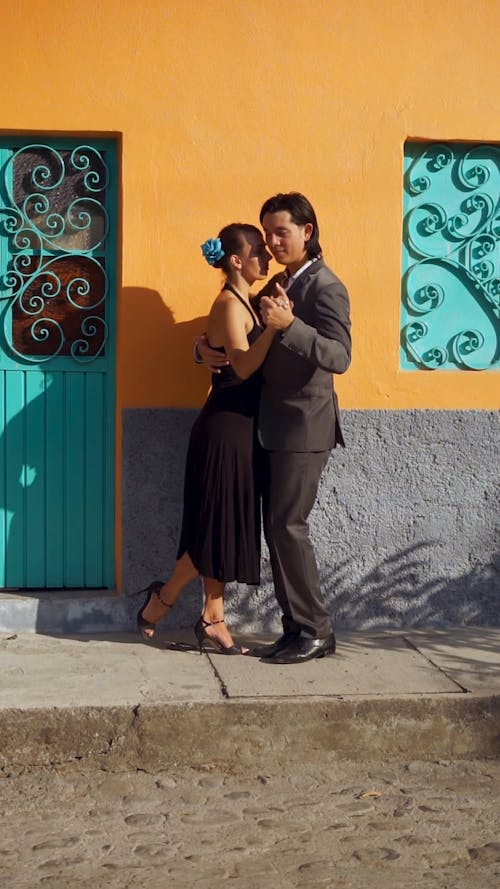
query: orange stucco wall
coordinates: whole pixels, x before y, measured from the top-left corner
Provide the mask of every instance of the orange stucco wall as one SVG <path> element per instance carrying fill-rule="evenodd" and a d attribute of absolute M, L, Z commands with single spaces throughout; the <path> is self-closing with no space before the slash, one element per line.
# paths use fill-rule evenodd
<path fill-rule="evenodd" d="M 230 220 L 256 221 L 262 200 L 279 190 L 299 189 L 308 195 L 318 211 L 325 257 L 347 284 L 351 294 L 355 347 L 352 368 L 337 385 L 344 408 L 488 408 L 499 405 L 498 375 L 494 372 L 402 372 L 398 366 L 403 141 L 408 137 L 492 141 L 499 138 L 499 60 L 500 6 L 497 0 L 416 0 L 268 0 L 260 5 L 248 0 L 149 0 L 145 3 L 108 0 L 83 5 L 57 0 L 22 0 L 2 4 L 0 71 L 2 130 L 116 133 L 122 138 L 122 292 L 118 303 L 118 406 L 197 406 L 207 389 L 208 376 L 191 363 L 190 344 L 218 288 L 218 277 L 201 259 L 199 244 Z"/>

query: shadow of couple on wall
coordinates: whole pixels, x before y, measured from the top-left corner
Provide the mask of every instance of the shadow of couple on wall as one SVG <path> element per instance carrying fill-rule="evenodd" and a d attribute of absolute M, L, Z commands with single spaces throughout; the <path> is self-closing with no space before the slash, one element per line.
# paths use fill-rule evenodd
<path fill-rule="evenodd" d="M 126 387 L 121 400 L 126 405 L 123 412 L 122 489 L 122 591 L 126 597 L 132 596 L 130 608 L 139 600 L 132 593 L 158 577 L 165 579 L 174 565 L 182 512 L 184 463 L 190 427 L 210 388 L 210 372 L 194 362 L 194 338 L 206 330 L 207 316 L 198 316 L 179 322 L 158 291 L 142 287 L 124 287 L 120 297 L 119 320 L 123 334 L 117 361 L 118 378 Z M 176 609 L 182 624 L 187 625 L 199 614 L 201 603 L 201 584 L 193 581 L 183 593 Z"/>
<path fill-rule="evenodd" d="M 159 292 L 142 287 L 124 287 L 121 292 L 118 318 L 123 334 L 117 360 L 118 380 L 127 380 L 126 402 L 135 406 L 158 404 L 169 406 L 191 407 L 201 405 L 210 386 L 210 377 L 207 370 L 196 365 L 193 359 L 193 347 L 194 337 L 203 333 L 206 327 L 207 316 L 198 316 L 186 321 L 176 321 L 174 313 L 163 300 Z M 130 374 L 127 366 L 133 363 L 134 373 Z"/>

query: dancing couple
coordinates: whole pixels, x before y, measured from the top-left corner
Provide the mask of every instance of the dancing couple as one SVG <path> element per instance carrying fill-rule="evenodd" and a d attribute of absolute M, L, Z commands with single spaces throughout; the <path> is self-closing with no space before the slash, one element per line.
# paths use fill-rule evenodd
<path fill-rule="evenodd" d="M 212 267 L 223 271 L 224 283 L 211 308 L 205 336 L 200 337 L 197 348 L 199 359 L 212 369 L 212 389 L 192 429 L 186 459 L 183 518 L 177 560 L 173 572 L 167 582 L 155 581 L 146 589 L 146 600 L 136 619 L 143 640 L 151 642 L 157 624 L 173 606 L 186 585 L 199 575 L 203 579 L 204 609 L 194 629 L 201 653 L 205 643 L 226 655 L 249 653 L 271 663 L 296 664 L 335 653 L 335 634 L 322 595 L 314 550 L 309 535 L 308 518 L 315 501 L 320 478 L 332 448 L 343 443 L 337 399 L 331 377 L 348 369 L 351 351 L 349 300 L 345 286 L 323 261 L 316 215 L 310 201 L 298 192 L 273 196 L 264 203 L 259 217 L 264 234 L 251 224 L 232 223 L 202 245 L 203 256 Z M 276 598 L 282 613 L 282 635 L 272 644 L 249 651 L 235 644 L 224 620 L 224 584 L 233 581 L 255 585 L 260 579 L 260 514 L 269 551 Z M 284 268 L 253 297 L 249 288 L 267 278 L 270 255 Z"/>

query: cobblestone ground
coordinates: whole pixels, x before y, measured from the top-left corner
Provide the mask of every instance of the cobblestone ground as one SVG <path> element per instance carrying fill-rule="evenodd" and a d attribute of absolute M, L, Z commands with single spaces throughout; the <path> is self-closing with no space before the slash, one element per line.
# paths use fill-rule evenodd
<path fill-rule="evenodd" d="M 304 765 L 290 773 L 223 774 L 213 770 L 181 770 L 175 773 L 115 773 L 60 768 L 0 777 L 0 884 L 3 889 L 74 889 L 185 889 L 213 889 L 227 879 L 231 889 L 287 889 L 293 887 L 348 889 L 399 889 L 410 884 L 411 889 L 497 889 L 500 885 L 500 761 L 366 764 L 340 762 L 326 769 Z"/>

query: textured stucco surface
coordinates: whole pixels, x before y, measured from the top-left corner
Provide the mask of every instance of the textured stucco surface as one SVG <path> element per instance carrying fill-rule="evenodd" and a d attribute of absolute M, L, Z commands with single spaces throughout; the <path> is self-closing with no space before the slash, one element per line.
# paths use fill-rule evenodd
<path fill-rule="evenodd" d="M 335 450 L 325 471 L 311 519 L 311 534 L 315 543 L 325 597 L 338 625 L 349 627 L 439 625 L 452 624 L 500 625 L 500 569 L 498 464 L 499 414 L 488 411 L 448 411 L 426 410 L 388 411 L 343 411 L 343 426 L 348 448 Z M 136 409 L 123 412 L 123 590 L 129 594 L 157 577 L 166 577 L 175 560 L 181 516 L 185 448 L 196 411 L 172 409 Z M 234 585 L 227 593 L 227 616 L 233 626 L 243 630 L 278 629 L 279 624 L 265 548 L 261 585 L 258 589 Z M 170 626 L 190 626 L 198 614 L 201 598 L 199 583 L 191 585 L 168 618 Z"/>

